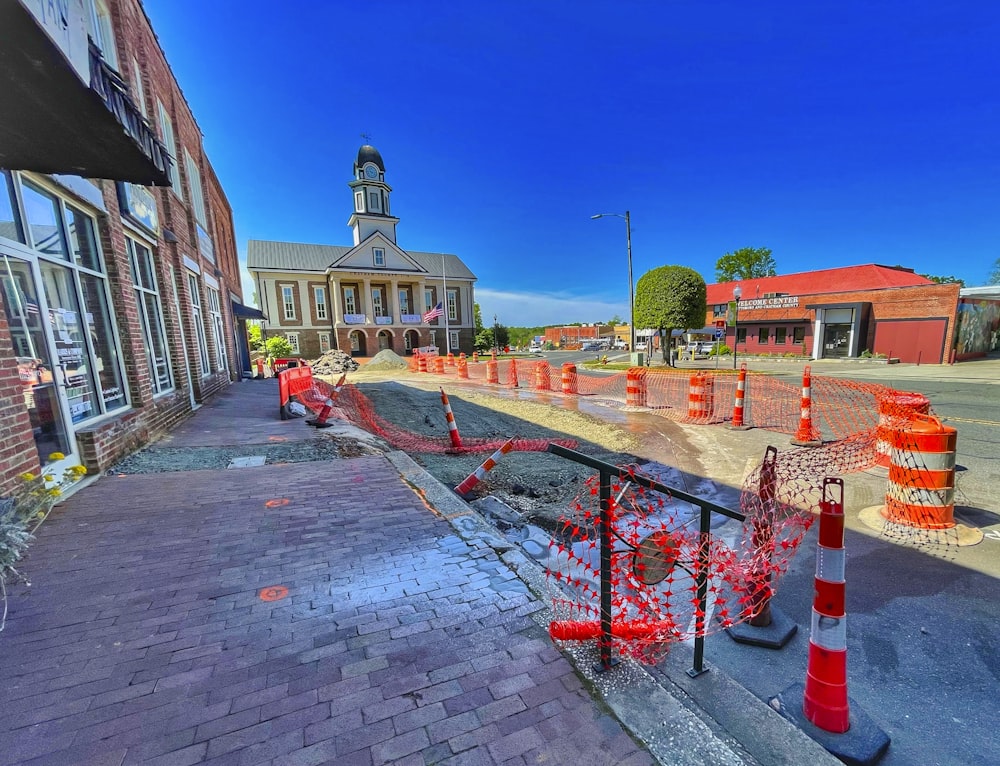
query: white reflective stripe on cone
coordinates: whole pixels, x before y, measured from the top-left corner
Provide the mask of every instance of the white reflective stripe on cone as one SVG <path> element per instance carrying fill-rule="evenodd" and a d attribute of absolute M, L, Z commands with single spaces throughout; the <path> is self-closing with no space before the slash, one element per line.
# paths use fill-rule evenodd
<path fill-rule="evenodd" d="M 816 570 L 816 577 L 830 583 L 845 583 L 845 550 L 841 548 L 832 549 L 817 545 Z"/>
<path fill-rule="evenodd" d="M 812 614 L 810 642 L 825 649 L 836 651 L 846 651 L 846 617 L 831 617 L 818 613 L 814 608 Z"/>

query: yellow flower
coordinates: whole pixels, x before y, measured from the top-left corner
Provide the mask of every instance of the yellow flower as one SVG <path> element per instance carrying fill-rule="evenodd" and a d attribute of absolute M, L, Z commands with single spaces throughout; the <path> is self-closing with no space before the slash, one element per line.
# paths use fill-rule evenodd
<path fill-rule="evenodd" d="M 52 497 L 58 497 L 61 495 L 61 491 L 58 487 L 54 487 L 47 491 L 48 495 Z"/>
<path fill-rule="evenodd" d="M 50 461 L 54 461 L 53 462 L 65 459 L 65 454 L 58 452 L 53 452 L 48 456 Z"/>
<path fill-rule="evenodd" d="M 36 514 L 37 519 L 38 518 L 43 518 L 46 514 L 47 513 L 43 510 L 39 510 Z"/>
<path fill-rule="evenodd" d="M 74 474 L 78 476 L 82 476 L 87 474 L 87 468 L 82 465 L 78 465 L 71 468 Z"/>
<path fill-rule="evenodd" d="M 47 482 L 51 482 L 55 481 L 55 476 L 51 474 L 46 474 L 43 479 Z"/>
<path fill-rule="evenodd" d="M 26 482 L 30 482 L 35 480 L 35 475 L 30 472 L 25 472 L 20 475 L 20 478 Z"/>

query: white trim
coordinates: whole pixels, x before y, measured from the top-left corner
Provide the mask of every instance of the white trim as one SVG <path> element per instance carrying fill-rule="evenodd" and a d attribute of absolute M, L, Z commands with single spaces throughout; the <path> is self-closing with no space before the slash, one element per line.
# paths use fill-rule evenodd
<path fill-rule="evenodd" d="M 207 273 L 203 275 L 204 282 L 209 286 L 215 288 L 213 289 L 219 290 L 220 283 L 217 279 Z"/>
<path fill-rule="evenodd" d="M 187 269 L 201 275 L 201 269 L 200 264 L 192 259 L 187 255 L 183 255 L 182 257 L 184 265 Z"/>

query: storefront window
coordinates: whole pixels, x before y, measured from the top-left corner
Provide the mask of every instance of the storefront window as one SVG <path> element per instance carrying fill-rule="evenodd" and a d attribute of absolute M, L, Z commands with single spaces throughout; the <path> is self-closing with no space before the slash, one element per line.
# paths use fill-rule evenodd
<path fill-rule="evenodd" d="M 71 206 L 67 205 L 68 228 L 71 251 L 77 265 L 98 272 L 103 271 L 97 248 L 93 220 Z"/>
<path fill-rule="evenodd" d="M 24 236 L 15 204 L 12 183 L 8 172 L 0 169 L 0 237 L 24 243 Z"/>
<path fill-rule="evenodd" d="M 150 249 L 130 238 L 125 238 L 131 264 L 133 281 L 135 286 L 143 343 L 146 353 L 154 393 L 162 393 L 173 388 L 172 376 L 167 351 L 160 298 L 152 265 L 152 255 Z"/>
<path fill-rule="evenodd" d="M 56 256 L 65 259 L 67 251 L 62 227 L 58 201 L 54 196 L 29 183 L 23 183 L 22 188 L 22 199 L 34 249 L 42 253 Z"/>
<path fill-rule="evenodd" d="M 48 306 L 49 321 L 56 348 L 56 378 L 62 383 L 69 405 L 71 421 L 77 423 L 99 413 L 93 367 L 89 363 L 84 324 L 71 270 L 58 264 L 42 261 L 40 265 L 44 290 Z"/>
<path fill-rule="evenodd" d="M 92 348 L 95 371 L 100 385 L 101 396 L 105 412 L 126 406 L 126 396 L 122 378 L 120 361 L 108 310 L 104 281 L 96 276 L 81 272 L 80 277 L 85 309 L 84 317 Z"/>

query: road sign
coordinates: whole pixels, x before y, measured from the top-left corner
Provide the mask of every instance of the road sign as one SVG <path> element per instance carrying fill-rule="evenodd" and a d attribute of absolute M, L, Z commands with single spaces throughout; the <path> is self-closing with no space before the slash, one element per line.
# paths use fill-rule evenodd
<path fill-rule="evenodd" d="M 725 333 L 724 329 L 722 328 L 717 328 L 714 334 L 716 339 L 720 339 L 724 337 Z"/>
<path fill-rule="evenodd" d="M 720 319 L 722 320 L 716 320 L 715 323 L 715 327 L 719 329 L 725 329 L 727 325 L 727 323 L 725 319 Z"/>

